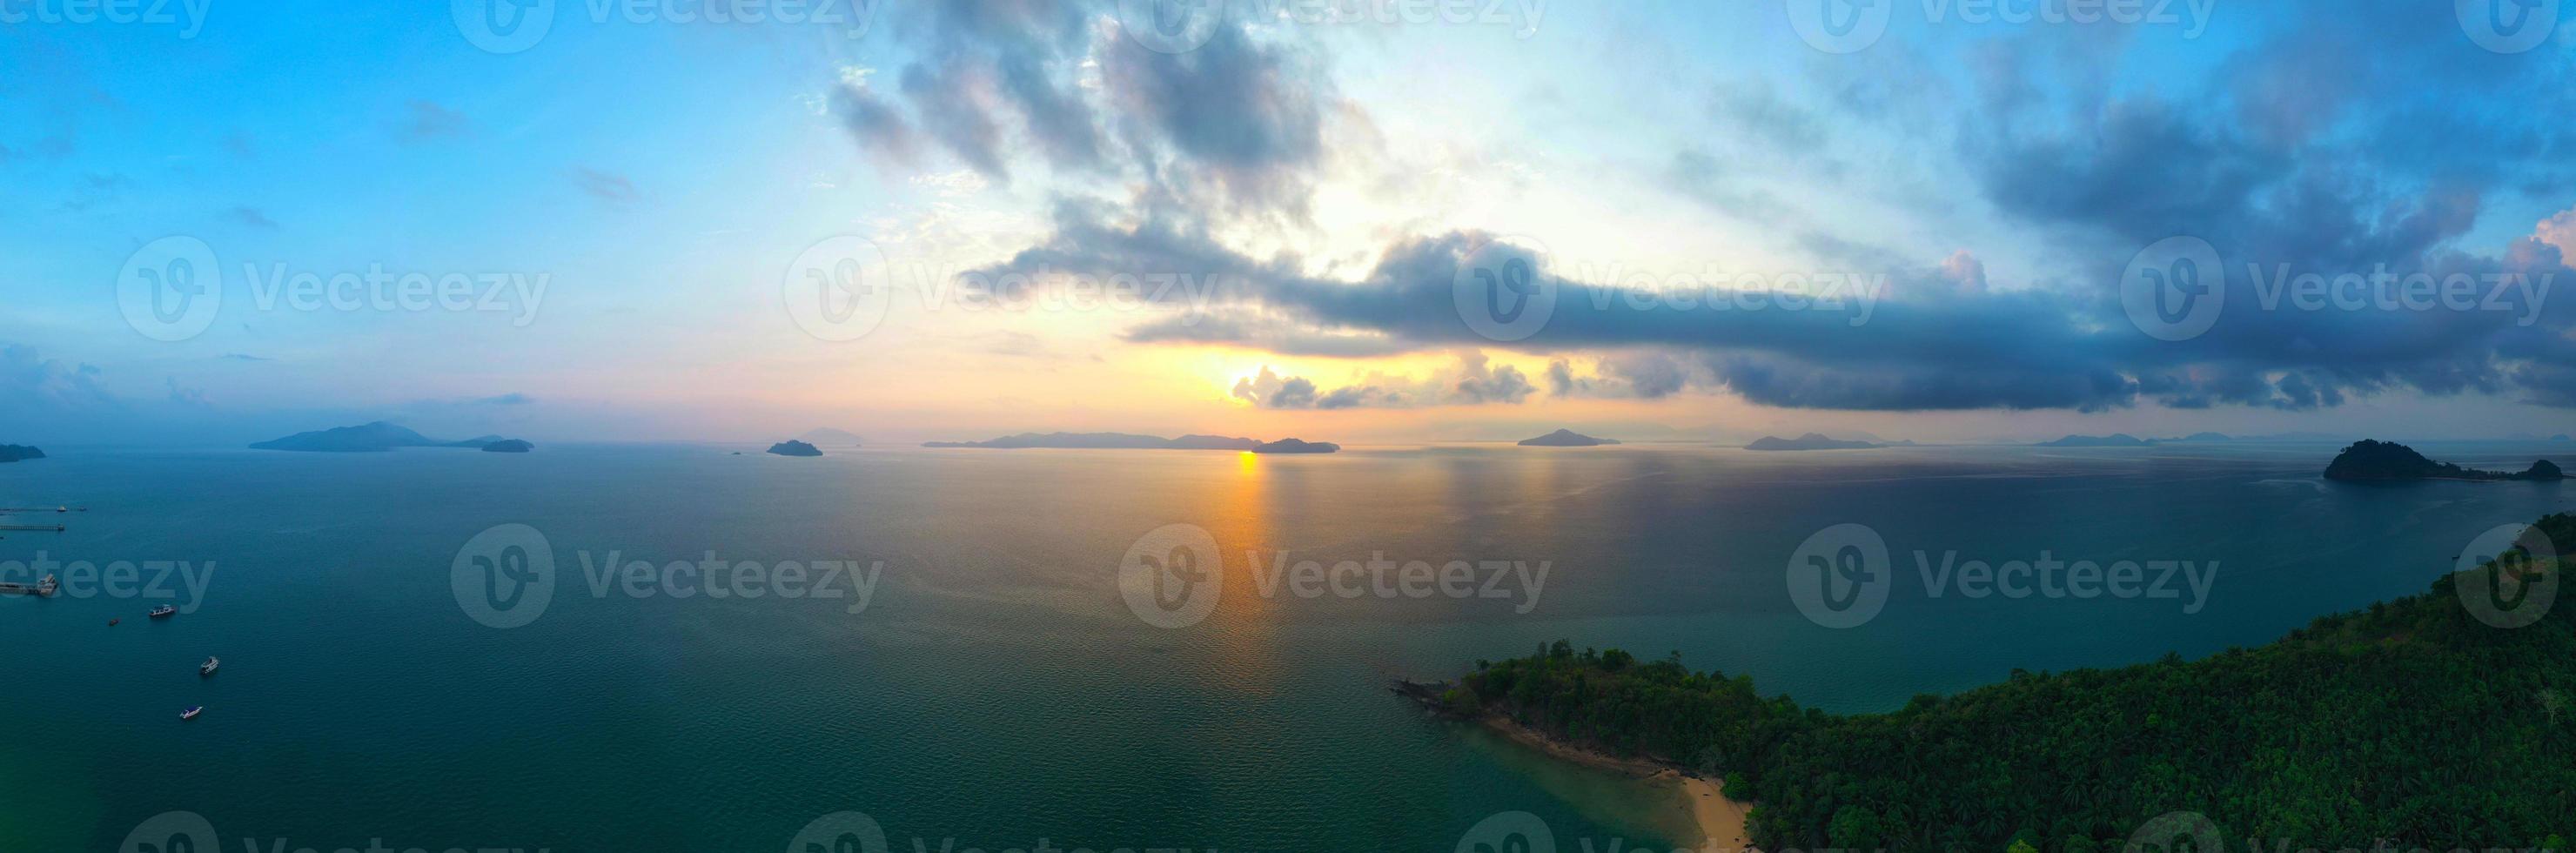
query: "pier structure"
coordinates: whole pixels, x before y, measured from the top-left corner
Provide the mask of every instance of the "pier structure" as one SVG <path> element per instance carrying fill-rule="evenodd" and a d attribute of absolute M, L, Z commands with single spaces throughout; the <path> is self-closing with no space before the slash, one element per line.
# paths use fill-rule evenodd
<path fill-rule="evenodd" d="M 59 586 L 57 578 L 52 575 L 47 575 L 38 583 L 31 585 L 14 582 L 0 582 L 0 595 L 13 595 L 43 597 L 52 597 L 57 593 Z"/>

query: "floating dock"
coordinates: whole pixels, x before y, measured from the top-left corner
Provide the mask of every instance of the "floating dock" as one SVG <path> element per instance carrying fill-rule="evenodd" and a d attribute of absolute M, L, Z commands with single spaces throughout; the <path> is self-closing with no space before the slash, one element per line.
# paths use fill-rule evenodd
<path fill-rule="evenodd" d="M 59 588 L 56 576 L 48 575 L 39 582 L 33 585 L 11 582 L 0 582 L 0 595 L 16 595 L 40 597 L 53 597 Z"/>

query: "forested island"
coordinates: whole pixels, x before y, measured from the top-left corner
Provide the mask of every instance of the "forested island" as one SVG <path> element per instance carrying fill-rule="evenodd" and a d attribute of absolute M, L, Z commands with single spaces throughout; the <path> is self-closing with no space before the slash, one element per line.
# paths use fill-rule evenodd
<path fill-rule="evenodd" d="M 0 445 L 0 463 L 13 462 L 23 460 L 45 458 L 45 454 L 38 448 L 31 446 L 9 445 Z"/>
<path fill-rule="evenodd" d="M 793 439 L 771 445 L 765 453 L 775 455 L 801 457 L 818 457 L 823 455 L 820 449 L 809 443 Z"/>
<path fill-rule="evenodd" d="M 2009 681 L 1951 696 L 1919 696 L 1892 713 L 1835 715 L 1759 694 L 1748 676 L 1689 671 L 1677 656 L 1647 662 L 1620 650 L 1578 652 L 1562 640 L 1526 658 L 1484 663 L 1444 692 L 1415 691 L 1449 713 L 1472 718 L 1503 717 L 1575 747 L 1663 762 L 1722 782 L 1728 796 L 1752 801 L 1749 835 L 1763 849 L 2115 851 L 2150 819 L 2175 811 L 2205 814 L 2236 851 L 2246 838 L 2286 840 L 2289 849 L 2357 849 L 2552 848 L 2576 835 L 2576 706 L 2576 606 L 2557 605 L 2537 622 L 2514 630 L 2489 626 L 2467 611 L 2454 584 L 2484 595 L 2498 564 L 2443 576 L 2425 593 L 2323 618 L 2271 644 L 2188 661 L 2171 654 L 2151 664 L 2050 674 L 2015 671 Z M 2560 513 L 2538 523 L 2562 555 L 2576 552 L 2576 517 Z"/>
<path fill-rule="evenodd" d="M 2348 446 L 2331 462 L 2324 473 L 2326 479 L 2348 481 L 2392 481 L 2438 479 L 2461 480 L 2518 480 L 2553 481 L 2565 478 L 2558 466 L 2547 460 L 2537 460 L 2523 472 L 2513 473 L 2467 469 L 2455 464 L 2434 462 L 2403 444 L 2365 439 Z"/>

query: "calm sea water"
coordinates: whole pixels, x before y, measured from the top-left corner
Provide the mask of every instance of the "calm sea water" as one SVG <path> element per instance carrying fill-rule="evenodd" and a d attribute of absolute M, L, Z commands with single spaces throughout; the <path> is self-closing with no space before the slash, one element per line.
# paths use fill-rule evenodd
<path fill-rule="evenodd" d="M 177 810 L 204 816 L 224 847 L 546 847 L 556 850 L 783 850 L 819 816 L 858 809 L 882 825 L 894 849 L 1187 847 L 1246 851 L 1449 850 L 1478 819 L 1516 809 L 1546 818 L 1564 850 L 1581 837 L 1667 845 L 1674 831 L 1636 785 L 1560 765 L 1421 716 L 1385 691 L 1391 676 L 1448 674 L 1561 637 L 1753 676 L 1759 688 L 1835 710 L 1873 710 L 2034 670 L 2117 665 L 2265 642 L 2322 614 L 2424 589 L 2480 531 L 2569 507 L 2566 486 L 2521 483 L 2346 487 L 2318 479 L 2331 445 L 2243 445 L 2119 450 L 1944 448 L 1772 454 L 1693 446 L 1364 448 L 1307 458 L 1183 452 L 849 450 L 797 460 L 707 447 L 547 447 L 526 456 L 431 450 L 355 455 L 59 448 L 57 459 L 0 466 L 0 506 L 75 504 L 66 533 L 0 533 L 0 561 L 186 561 L 211 577 L 174 620 L 142 619 L 162 599 L 96 595 L 0 600 L 1 850 L 112 850 L 146 819 Z M 2058 559 L 2215 561 L 2206 597 L 2077 600 L 1931 595 L 1915 562 L 2035 560 L 2043 549 Z M 852 562 L 883 566 L 869 599 L 684 598 L 593 589 L 584 562 L 699 560 Z M 1786 594 L 1788 558 L 1812 533 L 1843 522 L 1867 525 L 1890 545 L 1895 579 L 1885 611 L 1859 628 L 1828 630 L 1803 617 Z M 1223 550 L 1223 590 L 1206 621 L 1175 630 L 1147 625 L 1119 595 L 1117 568 L 1140 536 L 1169 524 L 1196 525 Z M 1470 597 L 1303 596 L 1263 580 L 1284 560 L 1501 561 L 1548 567 L 1535 596 L 1515 577 Z M 527 524 L 556 561 L 554 596 L 532 623 L 503 631 L 470 619 L 451 581 L 458 550 L 489 528 Z M 2433 457 L 2515 470 L 2544 455 L 2575 465 L 2567 444 L 2424 446 Z M 226 662 L 211 680 L 194 671 L 208 654 Z"/>

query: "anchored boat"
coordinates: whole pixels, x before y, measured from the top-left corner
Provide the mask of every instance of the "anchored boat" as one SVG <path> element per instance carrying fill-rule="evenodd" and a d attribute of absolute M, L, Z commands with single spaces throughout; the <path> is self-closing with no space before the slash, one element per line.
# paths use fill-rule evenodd
<path fill-rule="evenodd" d="M 201 676 L 210 676 L 216 673 L 219 666 L 219 661 L 216 657 L 210 656 L 207 661 L 202 664 L 200 668 Z"/>

